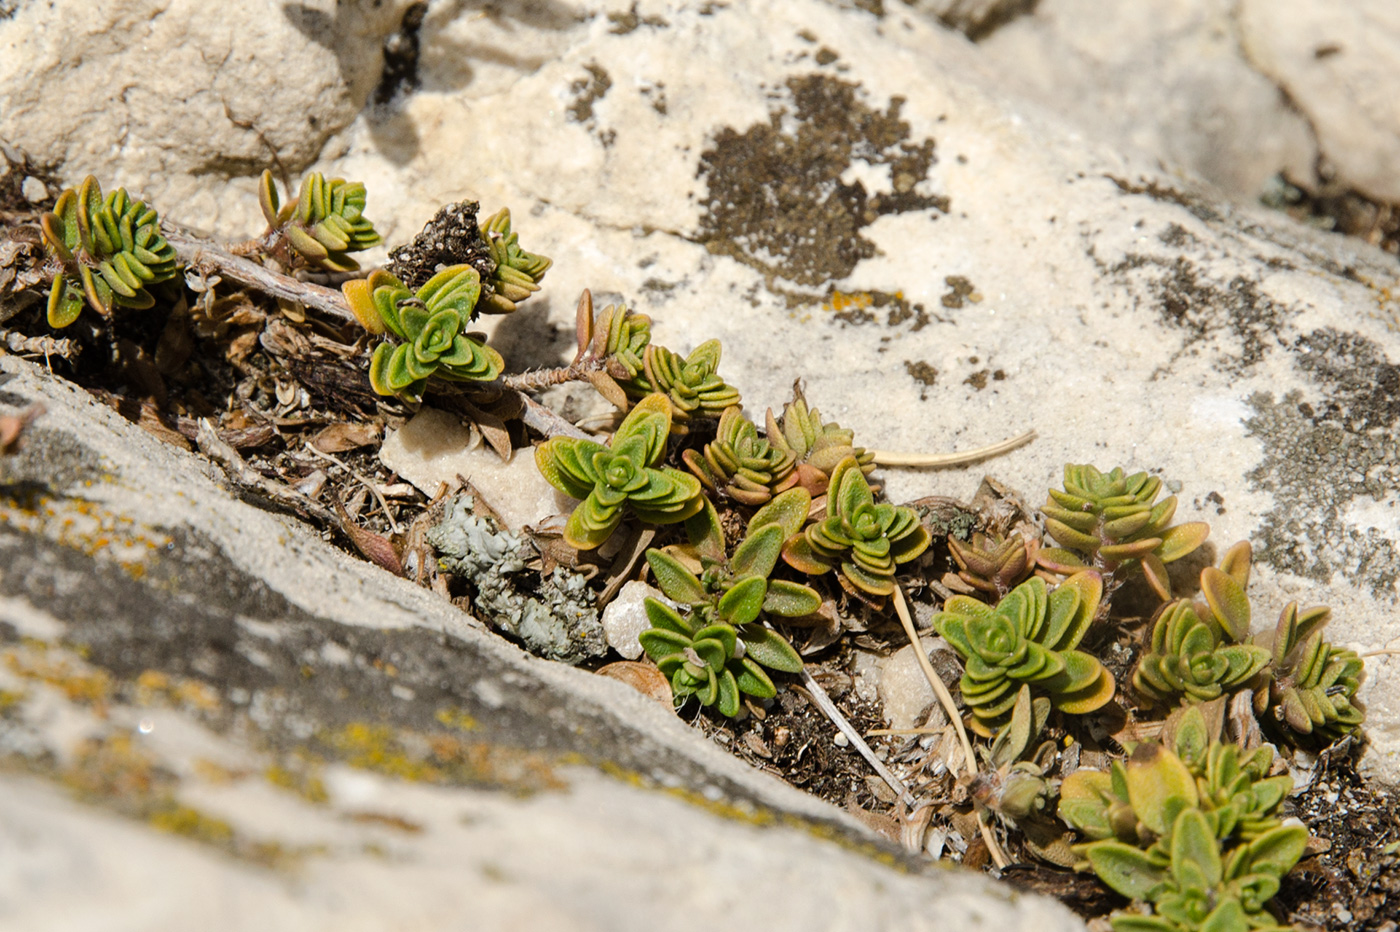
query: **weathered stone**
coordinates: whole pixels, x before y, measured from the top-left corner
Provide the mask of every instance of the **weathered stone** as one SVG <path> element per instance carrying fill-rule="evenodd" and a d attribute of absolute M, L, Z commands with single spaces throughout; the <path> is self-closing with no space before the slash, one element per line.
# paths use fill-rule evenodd
<path fill-rule="evenodd" d="M 330 548 L 294 520 L 255 510 L 216 486 L 206 462 L 161 443 L 35 366 L 0 357 L 0 413 L 42 402 L 48 412 L 26 430 L 19 453 L 0 458 L 0 759 L 0 910 L 16 928 L 101 924 L 116 913 L 145 929 L 326 929 L 404 923 L 418 927 L 471 923 L 510 928 L 689 928 L 732 920 L 736 904 L 713 891 L 744 889 L 744 915 L 767 928 L 868 928 L 871 915 L 908 927 L 1083 928 L 1057 904 L 911 862 L 900 872 L 881 862 L 902 857 L 846 815 L 755 771 L 708 743 L 672 713 L 620 682 L 532 658 L 488 633 L 436 595 Z"/>
<path fill-rule="evenodd" d="M 1400 7 L 1388 0 L 1360 0 L 1340 5 L 1319 0 L 1243 0 L 1238 9 L 1241 43 L 1255 66 L 1286 91 L 1290 102 L 1307 117 L 1336 182 L 1389 204 L 1400 200 L 1400 103 L 1393 91 L 1400 79 Z"/>
<path fill-rule="evenodd" d="M 638 635 L 652 627 L 645 613 L 644 600 L 649 597 L 663 600 L 671 604 L 659 590 L 645 583 L 634 580 L 623 584 L 613 601 L 604 608 L 601 619 L 608 645 L 623 657 L 634 660 L 642 656 L 643 650 Z"/>
<path fill-rule="evenodd" d="M 886 721 L 894 728 L 905 729 L 923 725 L 929 713 L 937 704 L 937 697 L 926 677 L 912 644 L 900 649 L 883 661 L 878 685 L 879 693 Z M 940 638 L 921 638 L 921 646 L 929 655 L 938 650 L 951 653 L 947 644 Z"/>

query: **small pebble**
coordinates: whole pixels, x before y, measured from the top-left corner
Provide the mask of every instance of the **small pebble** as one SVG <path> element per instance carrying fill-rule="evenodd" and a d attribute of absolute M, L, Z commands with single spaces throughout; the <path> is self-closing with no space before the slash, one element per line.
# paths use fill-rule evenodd
<path fill-rule="evenodd" d="M 33 176 L 27 176 L 22 183 L 21 192 L 30 203 L 39 203 L 48 199 L 49 193 L 46 184 L 38 178 Z"/>
<path fill-rule="evenodd" d="M 845 734 L 838 732 L 834 738 L 834 742 L 837 746 L 842 748 L 849 747 L 850 743 Z"/>

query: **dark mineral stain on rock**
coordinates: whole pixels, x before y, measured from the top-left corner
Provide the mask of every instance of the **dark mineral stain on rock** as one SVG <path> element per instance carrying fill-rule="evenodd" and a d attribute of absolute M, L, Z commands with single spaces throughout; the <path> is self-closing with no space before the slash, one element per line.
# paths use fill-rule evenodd
<path fill-rule="evenodd" d="M 593 104 L 604 97 L 613 85 L 608 71 L 594 62 L 584 66 L 589 76 L 573 81 L 569 89 L 574 95 L 574 99 L 567 109 L 572 122 L 583 123 L 594 118 Z"/>
<path fill-rule="evenodd" d="M 1318 394 L 1290 391 L 1279 400 L 1271 391 L 1256 392 L 1248 401 L 1255 414 L 1245 422 L 1249 435 L 1261 438 L 1265 458 L 1248 476 L 1254 488 L 1272 493 L 1276 501 L 1256 536 L 1263 541 L 1258 557 L 1274 568 L 1321 581 L 1338 573 L 1378 597 L 1395 596 L 1400 573 L 1400 548 L 1392 537 L 1400 521 L 1400 506 L 1390 505 L 1400 484 L 1400 369 L 1373 340 L 1325 327 L 1297 339 L 1295 365 L 1315 385 Z M 1376 511 L 1374 526 L 1368 527 L 1346 516 L 1351 509 L 1371 505 Z"/>
<path fill-rule="evenodd" d="M 708 186 L 698 239 L 713 253 L 730 256 L 774 279 L 812 288 L 848 276 L 858 262 L 875 254 L 875 245 L 860 232 L 880 216 L 931 209 L 947 212 L 948 198 L 915 192 L 935 161 L 934 139 L 911 140 L 909 124 L 899 116 L 904 99 L 892 98 L 884 111 L 871 108 L 860 98 L 857 85 L 822 74 L 795 76 L 787 81 L 790 103 L 774 110 L 769 121 L 741 131 L 729 127 L 717 132 L 713 146 L 701 154 L 698 175 Z M 894 191 L 870 195 L 859 180 L 847 185 L 840 178 L 858 160 L 873 166 L 889 166 Z"/>
<path fill-rule="evenodd" d="M 927 389 L 935 385 L 938 373 L 937 369 L 925 361 L 904 360 L 904 365 L 908 374 L 921 385 L 921 400 L 927 400 Z"/>

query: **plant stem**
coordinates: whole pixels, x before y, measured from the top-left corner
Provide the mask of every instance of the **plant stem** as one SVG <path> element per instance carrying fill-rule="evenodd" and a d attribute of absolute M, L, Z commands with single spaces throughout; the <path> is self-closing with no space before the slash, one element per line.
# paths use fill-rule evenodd
<path fill-rule="evenodd" d="M 976 777 L 978 770 L 974 751 L 958 710 L 946 686 L 933 668 L 923 648 L 912 620 L 902 588 L 896 585 L 894 605 L 898 616 L 924 673 L 960 738 L 964 752 L 966 769 L 969 777 Z M 1005 868 L 1010 862 L 997 843 L 986 822 L 979 817 L 979 830 L 997 869 Z"/>
<path fill-rule="evenodd" d="M 927 454 L 885 451 L 877 450 L 872 451 L 875 465 L 899 467 L 945 468 L 965 465 L 1003 454 L 1019 447 L 1033 440 L 1037 436 L 1034 429 L 1013 438 L 972 450 L 959 453 L 937 454 Z"/>

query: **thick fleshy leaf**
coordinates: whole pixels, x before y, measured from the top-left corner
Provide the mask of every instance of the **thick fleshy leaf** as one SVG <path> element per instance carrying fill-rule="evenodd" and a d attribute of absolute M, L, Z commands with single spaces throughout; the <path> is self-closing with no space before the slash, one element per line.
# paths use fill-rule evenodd
<path fill-rule="evenodd" d="M 1248 857 L 1251 872 L 1266 872 L 1281 878 L 1298 862 L 1305 850 L 1308 838 L 1308 830 L 1303 825 L 1284 825 L 1264 834 L 1249 844 Z"/>
<path fill-rule="evenodd" d="M 731 569 L 736 576 L 756 576 L 765 580 L 771 573 L 781 555 L 783 544 L 787 537 L 782 526 L 777 523 L 771 523 L 750 531 L 746 537 L 736 548 L 730 561 Z"/>
<path fill-rule="evenodd" d="M 687 644 L 693 637 L 694 629 L 676 610 L 657 599 L 648 597 L 644 601 L 644 609 L 649 621 L 654 628 L 670 631 L 685 636 Z"/>
<path fill-rule="evenodd" d="M 594 463 L 597 453 L 607 451 L 603 446 L 591 440 L 563 437 L 553 437 L 535 448 L 536 465 L 542 476 L 554 487 L 577 499 L 583 499 L 592 491 L 600 478 Z"/>
<path fill-rule="evenodd" d="M 1159 835 L 1165 835 L 1170 824 L 1168 820 L 1169 800 L 1176 799 L 1184 802 L 1186 806 L 1195 806 L 1199 799 L 1194 778 L 1179 758 L 1153 742 L 1137 746 L 1126 767 L 1128 797 L 1134 811 L 1142 823 Z"/>
<path fill-rule="evenodd" d="M 665 453 L 667 439 L 671 431 L 672 407 L 666 396 L 654 392 L 637 403 L 623 420 L 614 435 L 612 443 L 614 449 L 633 437 L 643 438 L 645 454 L 643 465 L 650 467 L 656 466 L 661 460 Z M 695 484 L 696 494 L 699 494 L 699 484 L 695 477 L 686 475 Z"/>
<path fill-rule="evenodd" d="M 85 303 L 81 293 L 72 287 L 62 274 L 58 274 L 52 284 L 47 309 L 47 322 L 53 329 L 62 329 L 72 324 L 80 315 Z"/>
<path fill-rule="evenodd" d="M 610 508 L 601 504 L 596 491 L 589 494 L 584 500 L 571 514 L 565 526 L 563 538 L 568 545 L 579 550 L 593 550 L 606 541 L 622 521 L 622 508 Z"/>
<path fill-rule="evenodd" d="M 1102 595 L 1102 579 L 1097 572 L 1083 571 L 1073 575 L 1048 595 L 1048 610 L 1044 628 L 1038 639 L 1050 650 L 1067 650 L 1076 647 L 1081 640 L 1096 616 Z"/>
<path fill-rule="evenodd" d="M 871 596 L 882 597 L 890 595 L 894 592 L 895 586 L 893 578 L 871 572 L 856 562 L 842 562 L 840 582 L 849 592 L 853 588 Z"/>
<path fill-rule="evenodd" d="M 1192 522 L 1169 528 L 1161 534 L 1161 542 L 1154 553 L 1165 563 L 1171 563 L 1193 552 L 1203 544 L 1209 535 L 1209 525 L 1203 522 Z"/>
<path fill-rule="evenodd" d="M 672 631 L 654 627 L 639 633 L 638 639 L 648 656 L 657 661 L 669 656 L 679 654 L 691 645 L 691 638 Z"/>
<path fill-rule="evenodd" d="M 710 598 L 699 579 L 679 561 L 666 552 L 656 549 L 649 549 L 645 556 L 660 589 L 671 599 L 685 605 L 696 605 L 707 603 Z"/>
<path fill-rule="evenodd" d="M 874 505 L 873 495 L 856 459 L 852 456 L 848 456 L 837 464 L 831 473 L 828 500 L 828 508 L 831 515 L 838 517 L 852 516 L 863 506 L 869 507 Z"/>
<path fill-rule="evenodd" d="M 807 586 L 786 580 L 778 579 L 768 581 L 768 587 L 762 610 L 771 614 L 787 617 L 800 617 L 814 613 L 821 607 L 821 597 L 815 590 Z"/>
<path fill-rule="evenodd" d="M 835 564 L 820 554 L 811 544 L 808 534 L 804 532 L 792 536 L 784 545 L 782 553 L 783 560 L 795 569 L 809 575 L 817 575 L 830 571 Z"/>
<path fill-rule="evenodd" d="M 1219 844 L 1204 814 L 1198 809 L 1188 808 L 1176 817 L 1171 833 L 1171 871 L 1178 883 L 1185 888 L 1198 878 L 1208 890 L 1220 884 L 1223 878 L 1223 865 L 1220 854 Z M 1141 819 L 1143 813 L 1135 805 L 1134 809 Z M 1130 765 L 1130 794 L 1133 779 Z M 1172 757 L 1164 753 L 1163 758 Z"/>
<path fill-rule="evenodd" d="M 719 617 L 730 624 L 745 625 L 754 621 L 761 612 L 767 589 L 767 580 L 760 576 L 748 576 L 735 584 L 719 599 L 716 610 Z"/>
<path fill-rule="evenodd" d="M 736 673 L 736 681 L 740 690 L 745 693 L 761 699 L 771 698 L 776 695 L 776 686 L 762 667 L 751 658 L 746 656 L 739 661 L 739 667 Z"/>
<path fill-rule="evenodd" d="M 803 667 L 802 660 L 793 647 L 775 631 L 758 625 L 748 625 L 739 632 L 746 649 L 747 656 L 763 666 L 789 673 L 800 673 Z"/>
<path fill-rule="evenodd" d="M 1250 628 L 1250 604 L 1244 589 L 1232 576 L 1213 567 L 1207 567 L 1202 571 L 1200 579 L 1203 593 L 1217 621 L 1234 642 L 1243 642 L 1248 636 Z"/>
<path fill-rule="evenodd" d="M 728 668 L 717 673 L 718 692 L 716 707 L 719 712 L 727 717 L 734 717 L 739 713 L 741 705 L 740 688 L 735 676 Z"/>
<path fill-rule="evenodd" d="M 1170 600 L 1172 596 L 1171 582 L 1166 566 L 1156 554 L 1152 553 L 1141 557 L 1140 565 L 1147 583 L 1159 600 L 1165 602 Z"/>
<path fill-rule="evenodd" d="M 712 502 L 706 497 L 700 511 L 685 521 L 685 528 L 688 538 L 703 561 L 711 564 L 722 563 L 725 558 L 725 537 L 716 511 Z"/>
<path fill-rule="evenodd" d="M 1079 715 L 1095 711 L 1108 703 L 1116 693 L 1116 683 L 1112 674 L 1105 668 L 1100 667 L 1097 678 L 1090 684 L 1078 690 L 1061 692 L 1052 699 L 1055 707 L 1066 713 Z"/>
<path fill-rule="evenodd" d="M 1087 858 L 1096 875 L 1113 890 L 1132 899 L 1147 899 L 1151 893 L 1168 880 L 1167 872 L 1148 858 L 1145 852 L 1117 841 L 1099 841 L 1088 846 L 1086 852 Z"/>
<path fill-rule="evenodd" d="M 811 506 L 811 493 L 800 487 L 795 487 L 779 494 L 756 512 L 749 522 L 747 530 L 750 534 L 757 528 L 770 524 L 776 524 L 783 529 L 783 540 L 789 538 L 800 531 L 806 522 Z"/>

